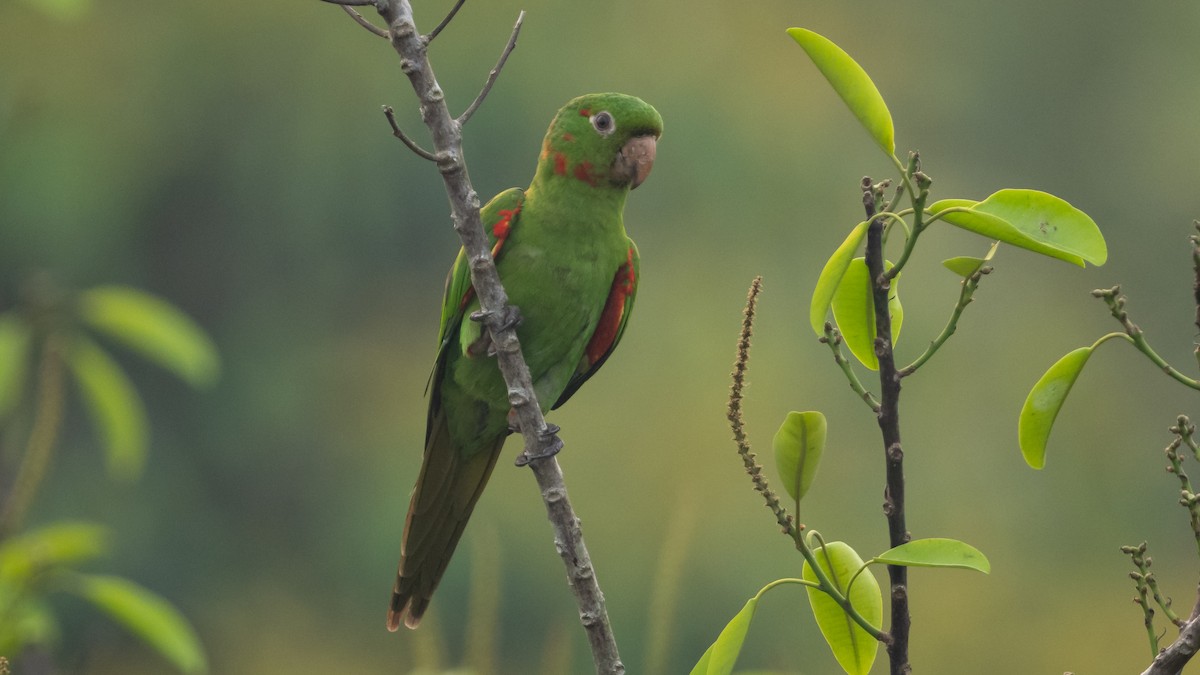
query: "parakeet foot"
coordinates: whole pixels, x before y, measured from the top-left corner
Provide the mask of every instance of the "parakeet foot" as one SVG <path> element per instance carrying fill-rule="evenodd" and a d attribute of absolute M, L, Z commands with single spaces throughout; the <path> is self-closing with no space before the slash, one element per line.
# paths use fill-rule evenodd
<path fill-rule="evenodd" d="M 480 310 L 472 313 L 469 318 L 474 321 L 488 323 L 492 315 L 498 315 L 500 319 L 499 323 L 494 327 L 498 331 L 502 331 L 517 327 L 522 323 L 522 317 L 519 308 L 513 305 L 507 305 L 499 310 L 492 310 L 488 311 Z"/>
<path fill-rule="evenodd" d="M 540 443 L 539 451 L 536 454 L 532 455 L 525 451 L 518 455 L 515 461 L 516 466 L 525 466 L 534 460 L 546 458 L 556 455 L 564 446 L 562 440 L 558 438 L 557 434 L 561 429 L 558 425 L 547 423 L 545 430 L 539 434 L 538 439 Z"/>

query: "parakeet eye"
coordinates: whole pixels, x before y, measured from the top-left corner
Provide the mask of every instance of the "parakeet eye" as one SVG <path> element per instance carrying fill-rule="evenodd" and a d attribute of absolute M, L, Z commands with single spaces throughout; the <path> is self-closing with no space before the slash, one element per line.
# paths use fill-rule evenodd
<path fill-rule="evenodd" d="M 615 130 L 615 121 L 612 115 L 607 111 L 602 111 L 591 116 L 590 121 L 595 130 L 602 136 L 608 137 Z"/>

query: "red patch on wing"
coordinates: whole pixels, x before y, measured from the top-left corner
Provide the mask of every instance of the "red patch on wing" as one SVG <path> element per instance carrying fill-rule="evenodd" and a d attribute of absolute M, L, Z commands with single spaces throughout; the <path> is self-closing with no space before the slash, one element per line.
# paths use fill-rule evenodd
<path fill-rule="evenodd" d="M 636 283 L 636 274 L 633 259 L 633 248 L 630 248 L 627 253 L 627 261 L 624 267 L 626 271 L 626 277 L 624 281 L 624 287 L 626 296 L 632 293 Z"/>
<path fill-rule="evenodd" d="M 555 167 L 554 168 L 556 175 L 565 176 L 567 171 L 566 166 L 566 157 L 560 152 L 556 152 L 554 156 Z"/>
<path fill-rule="evenodd" d="M 564 132 L 562 135 L 562 140 L 566 142 L 569 142 L 574 140 L 574 136 L 568 132 Z"/>
<path fill-rule="evenodd" d="M 522 205 L 518 204 L 514 209 L 500 209 L 497 213 L 501 216 L 493 226 L 492 233 L 496 240 L 491 250 L 493 260 L 497 257 L 511 230 L 513 218 L 520 212 Z M 469 286 L 460 303 L 459 310 L 463 310 L 475 296 L 475 290 L 473 286 Z"/>
<path fill-rule="evenodd" d="M 491 252 L 493 259 L 497 257 L 511 230 L 512 220 L 519 212 L 521 208 L 519 204 L 515 209 L 502 209 L 498 211 L 500 218 L 495 224 L 492 231 L 496 240 Z"/>
<path fill-rule="evenodd" d="M 624 313 L 627 298 L 632 294 L 635 276 L 632 260 L 633 252 L 630 248 L 626 264 L 618 269 L 599 321 L 585 351 L 589 365 L 593 365 L 602 358 L 611 348 L 619 332 Z"/>

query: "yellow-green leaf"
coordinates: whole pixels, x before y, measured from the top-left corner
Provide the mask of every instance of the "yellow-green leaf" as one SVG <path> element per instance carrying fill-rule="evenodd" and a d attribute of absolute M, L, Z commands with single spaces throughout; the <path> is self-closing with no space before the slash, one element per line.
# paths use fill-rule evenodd
<path fill-rule="evenodd" d="M 107 553 L 109 544 L 109 530 L 99 525 L 82 522 L 60 522 L 13 536 L 0 544 L 0 581 L 21 584 L 39 571 L 55 566 L 68 565 L 93 559 Z"/>
<path fill-rule="evenodd" d="M 83 292 L 79 298 L 79 309 L 81 316 L 90 326 L 127 346 L 177 375 L 193 386 L 201 387 L 213 384 L 219 373 L 219 359 L 212 341 L 192 319 L 171 304 L 155 296 L 133 288 L 121 286 L 102 286 Z"/>
<path fill-rule="evenodd" d="M 728 675 L 732 672 L 738 658 L 756 608 L 758 599 L 757 596 L 748 601 L 739 613 L 731 619 L 711 647 L 705 653 L 691 673 L 698 675 Z M 705 670 L 697 670 L 703 666 Z"/>
<path fill-rule="evenodd" d="M 962 568 L 974 570 L 990 574 L 990 563 L 981 551 L 959 540 L 943 538 L 926 538 L 913 540 L 889 550 L 875 558 L 876 561 L 892 565 L 928 567 Z"/>
<path fill-rule="evenodd" d="M 807 591 L 813 614 L 823 635 L 840 665 L 849 675 L 865 675 L 870 671 L 878 649 L 878 642 L 860 626 L 826 593 L 810 586 Z M 846 585 L 864 564 L 859 555 L 844 542 L 832 542 L 814 551 L 818 564 L 838 589 L 844 593 Z M 881 590 L 873 574 L 864 571 L 854 582 L 849 599 L 852 606 L 871 626 L 881 626 L 883 608 Z M 803 569 L 802 578 L 816 582 L 815 572 L 806 560 Z"/>
<path fill-rule="evenodd" d="M 1027 189 L 1002 189 L 975 206 L 973 210 L 1001 218 L 1032 238 L 1062 252 L 1075 255 L 1095 265 L 1103 265 L 1107 258 L 1106 243 L 1097 225 L 1088 215 L 1057 196 L 1042 191 Z"/>
<path fill-rule="evenodd" d="M 131 382 L 118 365 L 92 341 L 78 336 L 72 343 L 68 359 L 87 409 L 104 442 L 107 464 L 110 474 L 123 479 L 133 479 L 139 476 L 144 465 L 147 448 L 148 429 L 144 407 Z"/>
<path fill-rule="evenodd" d="M 789 413 L 774 437 L 773 441 L 776 463 L 786 490 L 791 497 L 798 503 L 807 492 L 817 472 L 827 435 L 827 422 L 823 414 L 817 411 L 793 412 Z"/>
<path fill-rule="evenodd" d="M 868 223 L 864 221 L 856 226 L 828 260 L 823 268 L 816 284 L 810 305 L 810 323 L 817 336 L 824 336 L 824 324 L 833 299 L 842 279 L 867 231 Z"/>
<path fill-rule="evenodd" d="M 893 121 L 885 102 L 875 85 L 862 67 L 843 50 L 830 40 L 814 32 L 802 28 L 794 27 L 787 30 L 788 34 L 803 48 L 816 66 L 878 145 L 887 155 L 894 156 L 895 149 Z"/>
<path fill-rule="evenodd" d="M 859 257 L 850 262 L 836 290 L 831 304 L 836 322 L 847 347 L 862 364 L 872 370 L 878 370 L 879 366 L 874 345 L 876 334 L 875 309 L 868 269 L 864 258 Z M 891 280 L 889 295 L 889 311 L 891 316 L 892 338 L 893 346 L 898 340 L 903 320 L 903 309 L 898 296 L 899 277 Z M 893 264 L 885 261 L 885 268 L 890 270 Z"/>
<path fill-rule="evenodd" d="M 688 675 L 707 675 L 712 653 L 714 649 L 714 645 L 710 645 L 699 660 L 695 665 Z"/>
<path fill-rule="evenodd" d="M 13 312 L 0 315 L 0 419 L 7 415 L 20 400 L 27 374 L 31 332 L 28 324 Z"/>
<path fill-rule="evenodd" d="M 941 200 L 927 207 L 928 211 L 955 226 L 1019 247 L 1082 266 L 1087 262 L 1102 266 L 1107 258 L 1106 245 L 1100 230 L 1091 218 L 1062 199 L 1041 191 L 1022 189 L 1005 189 L 997 192 L 981 202 L 959 199 Z"/>
<path fill-rule="evenodd" d="M 1030 391 L 1020 412 L 1018 429 L 1019 443 L 1025 461 L 1034 469 L 1044 468 L 1046 446 L 1053 424 L 1068 394 L 1095 347 L 1083 347 L 1068 353 L 1048 369 Z"/>
<path fill-rule="evenodd" d="M 965 278 L 970 278 L 977 271 L 993 258 L 1000 242 L 997 241 L 993 243 L 988 252 L 983 258 L 964 256 L 955 257 L 944 260 L 942 264 L 948 269 L 958 275 Z"/>
<path fill-rule="evenodd" d="M 971 200 L 954 199 L 938 200 L 926 208 L 931 214 L 941 214 L 940 219 L 952 225 L 1014 246 L 1073 263 L 1082 267 L 1086 264 L 1083 259 L 1077 255 L 1057 249 L 1031 237 L 1004 219 L 994 215 L 974 210 L 979 203 Z M 957 210 L 947 211 L 952 208 Z"/>
<path fill-rule="evenodd" d="M 184 616 L 164 598 L 129 580 L 113 576 L 91 575 L 77 575 L 76 581 L 70 588 L 99 608 L 164 657 L 182 673 L 202 673 L 207 671 L 206 657 L 196 633 Z"/>

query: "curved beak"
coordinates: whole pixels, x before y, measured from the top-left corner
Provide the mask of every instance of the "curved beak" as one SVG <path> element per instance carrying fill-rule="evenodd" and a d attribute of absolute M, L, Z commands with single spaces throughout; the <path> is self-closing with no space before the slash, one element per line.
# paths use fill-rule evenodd
<path fill-rule="evenodd" d="M 656 137 L 652 135 L 640 135 L 632 138 L 624 144 L 614 161 L 610 174 L 614 182 L 620 184 L 628 184 L 631 189 L 637 188 L 650 174 L 656 155 Z"/>

